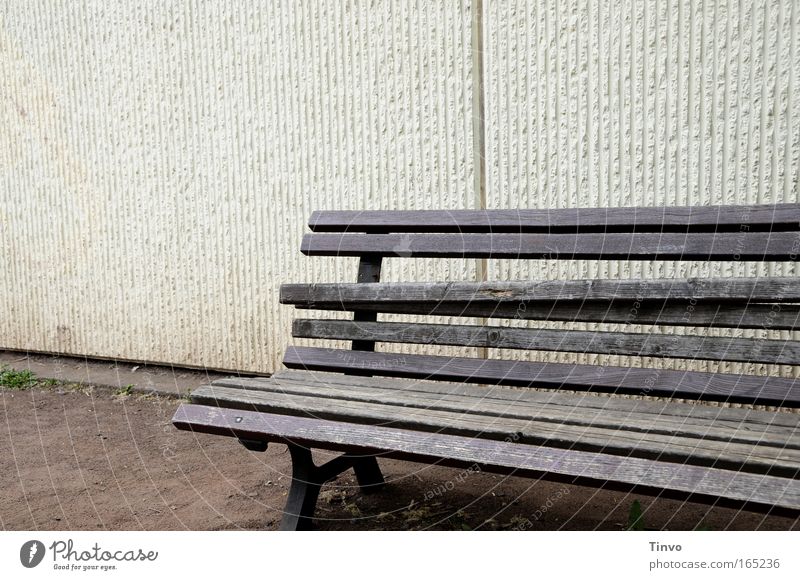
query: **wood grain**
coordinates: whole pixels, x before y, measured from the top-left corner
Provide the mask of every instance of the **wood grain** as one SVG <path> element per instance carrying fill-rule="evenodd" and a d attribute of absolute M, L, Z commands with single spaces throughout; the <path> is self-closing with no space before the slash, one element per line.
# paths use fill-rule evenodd
<path fill-rule="evenodd" d="M 423 411 L 442 411 L 455 414 L 461 419 L 474 415 L 493 418 L 488 421 L 493 428 L 503 425 L 500 419 L 547 422 L 551 424 L 560 424 L 616 431 L 627 431 L 774 447 L 781 451 L 787 449 L 800 450 L 800 437 L 794 436 L 800 425 L 800 415 L 786 414 L 792 420 L 786 425 L 772 421 L 758 421 L 748 417 L 742 418 L 728 408 L 717 408 L 715 414 L 704 418 L 691 413 L 697 405 L 678 403 L 676 412 L 660 413 L 634 404 L 636 400 L 592 397 L 607 404 L 588 405 L 582 400 L 583 394 L 563 394 L 559 397 L 540 397 L 534 402 L 524 397 L 529 391 L 498 386 L 495 390 L 509 391 L 506 398 L 487 397 L 488 388 L 471 386 L 472 393 L 458 392 L 444 393 L 435 391 L 436 383 L 421 381 L 410 389 L 388 389 L 381 385 L 382 378 L 366 378 L 369 384 L 314 379 L 307 377 L 235 378 L 216 380 L 211 386 L 272 393 L 277 396 L 306 396 L 337 401 L 388 405 L 398 417 Z M 332 379 L 338 375 L 327 373 Z M 467 429 L 476 429 L 468 424 Z"/>
<path fill-rule="evenodd" d="M 566 260 L 585 259 L 652 260 L 681 260 L 694 261 L 717 260 L 746 261 L 797 261 L 800 232 L 738 232 L 734 233 L 657 233 L 517 234 L 337 234 L 306 234 L 301 243 L 301 252 L 306 255 L 329 256 L 351 256 L 477 258 L 536 259 Z"/>
<path fill-rule="evenodd" d="M 479 302 L 445 300 L 438 302 L 356 302 L 341 300 L 330 302 L 313 301 L 303 302 L 299 296 L 294 304 L 301 309 L 344 311 L 352 310 L 422 315 L 453 316 L 528 320 L 611 323 L 732 328 L 751 328 L 777 330 L 791 330 L 800 328 L 800 306 L 793 304 L 749 304 L 742 306 L 721 301 L 702 301 L 680 300 L 660 301 L 616 300 L 608 302 L 596 301 L 508 302 Z"/>
<path fill-rule="evenodd" d="M 344 375 L 336 373 L 283 369 L 272 375 L 271 380 L 290 381 L 333 389 L 374 388 L 391 391 L 418 392 L 436 397 L 458 395 L 479 400 L 499 401 L 507 404 L 528 403 L 533 406 L 560 406 L 566 409 L 585 408 L 605 413 L 619 411 L 627 415 L 640 413 L 653 416 L 674 416 L 689 422 L 697 420 L 702 424 L 721 421 L 729 421 L 745 430 L 761 431 L 766 426 L 783 426 L 792 431 L 797 429 L 800 415 L 786 410 L 757 410 L 746 407 L 735 407 L 652 398 L 640 399 L 614 397 L 588 392 L 559 392 L 493 385 L 487 386 L 456 382 L 434 381 L 388 377 L 369 377 Z M 249 388 L 258 388 L 262 380 L 237 377 L 231 380 L 221 379 L 228 385 L 247 384 Z"/>
<path fill-rule="evenodd" d="M 779 364 L 797 364 L 800 360 L 800 341 L 776 340 L 680 335 L 515 328 L 467 325 L 393 322 L 374 322 L 320 319 L 294 319 L 292 327 L 292 336 L 299 338 L 326 339 L 435 345 L 444 345 L 584 353 L 598 353 L 622 355 Z"/>
<path fill-rule="evenodd" d="M 281 303 L 313 305 L 317 303 L 348 302 L 417 302 L 520 303 L 586 301 L 636 300 L 642 302 L 651 301 L 705 301 L 741 303 L 742 308 L 748 303 L 779 303 L 800 301 L 800 277 L 772 277 L 768 278 L 711 278 L 632 280 L 598 279 L 494 282 L 348 283 L 284 284 L 280 287 Z"/>
<path fill-rule="evenodd" d="M 179 429 L 253 439 L 286 442 L 326 449 L 368 453 L 380 453 L 384 456 L 416 461 L 449 465 L 476 465 L 486 471 L 506 472 L 580 484 L 632 490 L 671 497 L 666 491 L 679 492 L 674 496 L 718 504 L 723 497 L 750 510 L 768 511 L 776 506 L 795 511 L 800 510 L 800 480 L 631 457 L 617 456 L 576 450 L 550 448 L 523 444 L 349 423 L 196 405 L 183 404 L 176 412 L 172 423 Z"/>
<path fill-rule="evenodd" d="M 425 210 L 403 211 L 313 211 L 308 222 L 311 230 L 317 232 L 358 232 L 379 230 L 383 232 L 452 232 L 475 233 L 485 232 L 504 233 L 650 232 L 797 231 L 800 227 L 800 204 L 789 204 L 730 206 L 712 206 L 589 208 L 491 210 Z"/>
<path fill-rule="evenodd" d="M 493 359 L 479 359 L 384 352 L 358 352 L 323 348 L 288 346 L 285 353 L 284 364 L 288 368 L 416 378 L 514 386 L 611 392 L 630 394 L 754 403 L 781 406 L 800 406 L 800 381 L 786 378 L 645 368 L 534 362 Z"/>

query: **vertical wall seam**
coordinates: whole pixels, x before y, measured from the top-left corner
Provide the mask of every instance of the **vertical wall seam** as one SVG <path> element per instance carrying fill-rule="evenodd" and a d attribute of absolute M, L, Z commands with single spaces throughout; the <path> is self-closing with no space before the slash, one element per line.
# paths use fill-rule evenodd
<path fill-rule="evenodd" d="M 483 8 L 483 0 L 474 0 L 471 6 L 472 14 L 472 77 L 473 92 L 472 97 L 474 188 L 475 205 L 477 209 L 486 209 L 486 151 L 484 85 Z M 480 258 L 476 263 L 476 281 L 486 281 L 487 277 L 488 261 Z M 488 349 L 480 346 L 477 350 L 479 358 L 488 358 Z M 487 325 L 487 319 L 480 319 L 479 324 Z"/>
<path fill-rule="evenodd" d="M 472 7 L 472 67 L 473 87 L 472 104 L 474 156 L 474 169 L 475 177 L 474 192 L 478 209 L 486 209 L 486 153 L 484 85 L 484 58 L 483 35 L 483 5 L 482 0 L 474 0 Z"/>

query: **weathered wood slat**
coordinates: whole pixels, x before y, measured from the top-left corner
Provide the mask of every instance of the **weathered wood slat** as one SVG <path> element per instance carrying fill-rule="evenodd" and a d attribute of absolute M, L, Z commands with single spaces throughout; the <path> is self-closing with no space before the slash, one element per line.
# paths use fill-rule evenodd
<path fill-rule="evenodd" d="M 699 336 L 565 330 L 514 328 L 487 326 L 393 322 L 369 322 L 342 320 L 294 319 L 292 329 L 293 336 L 299 338 L 326 339 L 461 346 L 583 353 L 595 353 L 655 357 L 663 357 L 777 364 L 797 364 L 800 360 L 800 341 Z"/>
<path fill-rule="evenodd" d="M 539 302 L 521 303 L 457 302 L 448 300 L 439 302 L 351 302 L 347 301 L 325 302 L 295 302 L 298 308 L 319 310 L 350 311 L 354 310 L 405 314 L 515 319 L 575 322 L 587 322 L 732 328 L 752 328 L 778 330 L 791 330 L 800 328 L 800 306 L 793 304 L 748 304 L 744 307 L 720 301 L 639 301 L 635 300 L 604 302 Z"/>
<path fill-rule="evenodd" d="M 507 442 L 329 421 L 302 417 L 290 417 L 265 413 L 183 404 L 176 412 L 172 423 L 180 429 L 231 436 L 246 439 L 277 441 L 291 440 L 297 444 L 334 450 L 355 451 L 366 453 L 381 452 L 386 456 L 415 461 L 456 465 L 480 465 L 484 471 L 510 472 L 588 485 L 605 486 L 612 481 L 622 488 L 664 495 L 663 490 L 678 492 L 693 499 L 717 503 L 722 497 L 742 504 L 750 509 L 768 510 L 777 505 L 790 510 L 800 510 L 800 482 L 793 479 L 752 474 L 719 469 L 564 449 L 557 449 Z"/>
<path fill-rule="evenodd" d="M 772 205 L 681 207 L 568 208 L 558 209 L 367 211 L 314 211 L 309 220 L 309 227 L 315 232 L 357 232 L 372 231 L 395 232 L 449 232 L 478 233 L 483 232 L 552 233 L 601 232 L 698 232 L 797 231 L 800 227 L 800 204 L 777 204 Z"/>
<path fill-rule="evenodd" d="M 282 391 L 246 390 L 222 386 L 210 385 L 197 388 L 190 397 L 193 403 L 323 419 L 385 426 L 429 432 L 452 434 L 502 440 L 508 439 L 527 444 L 560 447 L 719 467 L 751 472 L 794 477 L 800 475 L 800 450 L 766 445 L 698 437 L 641 428 L 635 431 L 626 425 L 610 426 L 562 423 L 532 418 L 501 417 L 482 414 L 468 414 L 458 411 L 378 403 L 303 395 Z"/>
<path fill-rule="evenodd" d="M 372 353 L 320 348 L 289 346 L 285 352 L 284 365 L 295 369 L 342 372 L 378 375 L 543 388 L 586 390 L 632 394 L 744 402 L 781 406 L 800 406 L 800 381 L 785 378 L 658 369 L 534 362 L 377 352 Z"/>
<path fill-rule="evenodd" d="M 689 422 L 696 420 L 701 424 L 730 422 L 743 430 L 759 432 L 768 427 L 772 429 L 782 427 L 786 435 L 796 436 L 800 415 L 786 411 L 777 412 L 725 406 L 718 406 L 651 398 L 639 399 L 612 397 L 586 392 L 570 392 L 566 393 L 495 385 L 486 386 L 442 381 L 429 381 L 388 377 L 349 376 L 336 373 L 283 369 L 270 376 L 272 380 L 286 381 L 339 389 L 350 389 L 356 387 L 429 394 L 434 397 L 459 395 L 476 400 L 498 401 L 510 406 L 525 402 L 535 407 L 540 406 L 587 409 L 591 412 L 621 412 L 625 414 L 638 414 L 676 417 Z M 257 389 L 263 379 L 251 379 L 238 377 L 224 384 L 241 384 L 248 388 Z"/>
<path fill-rule="evenodd" d="M 406 408 L 454 412 L 462 417 L 471 415 L 528 421 L 536 421 L 602 429 L 633 431 L 714 441 L 776 447 L 780 452 L 787 449 L 800 450 L 800 436 L 794 437 L 800 426 L 800 415 L 791 415 L 795 422 L 790 426 L 737 419 L 722 407 L 712 421 L 691 416 L 690 412 L 696 405 L 678 403 L 684 413 L 665 414 L 646 412 L 632 403 L 632 399 L 621 399 L 628 405 L 621 409 L 583 405 L 580 394 L 572 394 L 573 404 L 539 398 L 539 402 L 530 402 L 521 397 L 502 400 L 481 396 L 486 388 L 471 386 L 477 394 L 441 393 L 417 387 L 409 390 L 381 388 L 379 380 L 373 378 L 370 386 L 354 384 L 322 384 L 316 380 L 272 377 L 268 378 L 233 378 L 217 380 L 211 386 L 274 393 L 279 397 L 299 395 L 341 401 L 352 401 L 398 407 L 392 412 L 402 418 Z M 520 395 L 528 393 L 524 390 L 504 388 Z M 500 427 L 496 420 L 491 420 L 492 425 Z M 422 382 L 426 387 L 432 383 Z"/>
<path fill-rule="evenodd" d="M 678 260 L 797 261 L 800 244 L 798 232 L 741 232 L 737 233 L 722 233 L 658 234 L 654 233 L 516 234 L 305 234 L 301 244 L 301 251 L 307 255 L 343 256 L 422 257 L 537 259 L 610 259 L 633 260 Z"/>
<path fill-rule="evenodd" d="M 526 303 L 564 301 L 599 301 L 626 300 L 647 301 L 684 300 L 744 303 L 749 302 L 764 303 L 800 302 L 800 277 L 777 277 L 772 278 L 686 279 L 624 280 L 602 279 L 493 282 L 409 283 L 360 283 L 283 284 L 280 288 L 280 302 L 288 304 L 303 304 L 311 306 L 317 303 L 352 302 L 449 302 Z"/>

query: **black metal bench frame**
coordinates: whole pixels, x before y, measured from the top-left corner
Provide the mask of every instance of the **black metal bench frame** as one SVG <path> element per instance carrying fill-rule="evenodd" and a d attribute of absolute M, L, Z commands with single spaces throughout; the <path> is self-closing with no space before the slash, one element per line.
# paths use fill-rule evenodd
<path fill-rule="evenodd" d="M 669 403 L 673 397 L 791 407 L 800 406 L 800 387 L 793 379 L 661 370 L 642 392 L 642 381 L 651 381 L 646 369 L 626 368 L 623 376 L 600 366 L 572 365 L 566 378 L 561 365 L 447 358 L 405 354 L 403 363 L 387 363 L 385 353 L 375 353 L 375 342 L 404 342 L 689 358 L 700 347 L 702 359 L 800 364 L 800 342 L 775 340 L 759 345 L 751 339 L 720 338 L 710 340 L 648 334 L 648 345 L 636 334 L 565 330 L 531 332 L 505 327 L 474 327 L 378 322 L 378 312 L 507 318 L 518 317 L 519 304 L 527 304 L 524 319 L 630 323 L 630 303 L 637 303 L 636 323 L 792 330 L 800 328 L 800 279 L 777 278 L 658 281 L 578 281 L 523 283 L 378 284 L 384 257 L 428 257 L 553 259 L 795 261 L 800 250 L 800 203 L 769 206 L 496 211 L 314 212 L 301 248 L 308 255 L 359 256 L 357 284 L 286 284 L 281 287 L 281 301 L 305 309 L 353 311 L 353 321 L 295 320 L 293 336 L 352 340 L 352 352 L 289 346 L 283 362 L 289 368 L 367 376 L 381 376 L 657 396 Z M 670 458 L 606 453 L 590 446 L 524 445 L 512 433 L 502 441 L 495 435 L 475 435 L 370 425 L 370 419 L 319 418 L 300 409 L 283 408 L 263 413 L 249 398 L 208 390 L 194 393 L 193 404 L 181 406 L 173 420 L 177 428 L 237 437 L 249 450 L 265 450 L 268 441 L 287 443 L 292 457 L 293 477 L 281 529 L 309 529 L 321 485 L 352 467 L 363 492 L 380 489 L 384 483 L 376 455 L 456 466 L 481 465 L 483 470 L 528 476 L 791 515 L 800 513 L 800 472 L 795 465 L 737 465 L 734 459 L 681 464 Z M 312 460 L 311 448 L 340 451 L 344 454 L 318 467 Z M 256 383 L 236 385 L 226 382 L 217 388 L 259 389 Z M 785 433 L 796 415 L 781 414 Z M 800 449 L 800 440 L 786 439 L 787 448 Z M 697 420 L 715 424 L 698 409 Z"/>

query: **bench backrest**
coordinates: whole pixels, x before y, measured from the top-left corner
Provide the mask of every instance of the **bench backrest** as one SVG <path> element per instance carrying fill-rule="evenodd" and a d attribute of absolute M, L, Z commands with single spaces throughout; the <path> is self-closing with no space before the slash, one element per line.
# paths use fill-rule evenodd
<path fill-rule="evenodd" d="M 353 320 L 296 319 L 292 336 L 304 338 L 353 340 L 353 350 L 289 346 L 283 363 L 291 368 L 481 383 L 558 388 L 794 406 L 800 406 L 800 382 L 787 378 L 672 370 L 374 352 L 375 342 L 443 345 L 800 365 L 800 341 L 643 333 L 377 321 L 377 313 L 387 313 L 655 325 L 792 330 L 800 328 L 800 277 L 643 280 L 563 280 L 495 282 L 379 283 L 382 259 L 392 257 L 636 260 L 694 260 L 796 262 L 800 253 L 800 204 L 773 205 L 705 207 L 463 211 L 329 211 L 313 213 L 300 249 L 305 255 L 360 256 L 357 283 L 282 284 L 280 302 L 304 309 L 353 311 Z"/>

